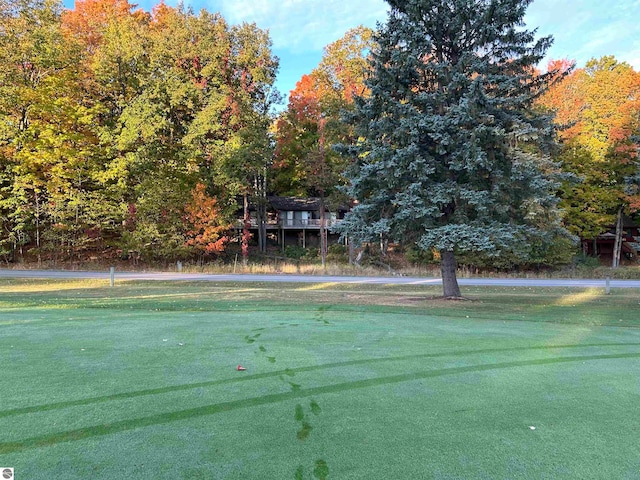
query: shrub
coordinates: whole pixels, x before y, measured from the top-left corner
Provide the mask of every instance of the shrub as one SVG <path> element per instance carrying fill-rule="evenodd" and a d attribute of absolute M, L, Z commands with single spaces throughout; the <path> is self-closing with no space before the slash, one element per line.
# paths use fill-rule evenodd
<path fill-rule="evenodd" d="M 327 259 L 334 262 L 341 263 L 348 261 L 348 251 L 346 246 L 339 244 L 333 244 L 328 246 L 328 250 Z"/>
<path fill-rule="evenodd" d="M 496 255 L 482 252 L 465 253 L 458 255 L 458 263 L 462 266 L 483 269 L 492 269 L 504 271 L 552 268 L 570 264 L 576 253 L 576 245 L 572 240 L 564 237 L 555 237 L 549 242 L 537 242 L 525 245 L 512 249 L 504 249 Z"/>
<path fill-rule="evenodd" d="M 293 259 L 299 260 L 303 257 L 305 257 L 308 253 L 307 249 L 299 246 L 290 245 L 285 247 L 284 253 L 285 257 Z"/>
<path fill-rule="evenodd" d="M 601 266 L 600 261 L 597 257 L 589 256 L 582 253 L 573 257 L 573 264 L 577 267 L 593 268 L 593 269 L 597 268 Z"/>
<path fill-rule="evenodd" d="M 437 261 L 432 250 L 427 251 L 423 250 L 415 246 L 409 246 L 404 249 L 404 255 L 406 260 L 412 264 L 421 265 L 428 265 L 432 264 L 437 263 Z"/>

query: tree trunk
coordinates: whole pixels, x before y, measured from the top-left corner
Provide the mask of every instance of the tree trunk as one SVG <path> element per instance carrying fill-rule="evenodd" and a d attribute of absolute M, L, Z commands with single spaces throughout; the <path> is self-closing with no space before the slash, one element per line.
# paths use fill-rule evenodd
<path fill-rule="evenodd" d="M 258 222 L 258 247 L 260 252 L 264 252 L 263 245 L 263 232 L 261 219 L 259 217 Z"/>
<path fill-rule="evenodd" d="M 266 251 L 266 239 L 267 241 L 266 232 L 266 205 L 260 199 L 258 200 L 259 204 L 257 209 L 258 219 L 258 238 L 259 248 L 260 252 L 265 253 Z"/>
<path fill-rule="evenodd" d="M 380 251 L 381 257 L 386 257 L 388 252 L 388 242 L 389 244 L 388 238 L 384 237 L 384 236 L 381 232 L 380 237 Z"/>
<path fill-rule="evenodd" d="M 444 298 L 459 298 L 461 295 L 456 275 L 456 265 L 455 256 L 453 251 L 440 251 L 441 259 L 441 268 L 443 287 Z"/>
<path fill-rule="evenodd" d="M 354 245 L 352 239 L 353 238 L 347 237 L 348 248 L 349 260 L 349 264 L 352 265 L 354 264 Z"/>
<path fill-rule="evenodd" d="M 327 246 L 327 237 L 326 222 L 325 211 L 324 198 L 321 198 L 320 207 L 320 251 L 323 270 L 326 266 Z"/>
<path fill-rule="evenodd" d="M 241 246 L 242 252 L 243 266 L 247 267 L 249 253 L 249 249 L 250 229 L 251 225 L 250 218 L 248 197 L 245 192 L 243 200 L 243 222 L 242 241 Z"/>
<path fill-rule="evenodd" d="M 257 200 L 258 229 L 259 251 L 266 254 L 267 248 L 267 204 L 266 187 L 267 189 L 266 180 L 266 167 L 264 167 L 264 174 L 261 176 L 256 176 L 255 185 Z"/>
<path fill-rule="evenodd" d="M 621 206 L 618 210 L 617 216 L 615 238 L 613 255 L 612 264 L 612 268 L 618 268 L 619 266 L 622 246 L 623 220 L 623 207 Z"/>

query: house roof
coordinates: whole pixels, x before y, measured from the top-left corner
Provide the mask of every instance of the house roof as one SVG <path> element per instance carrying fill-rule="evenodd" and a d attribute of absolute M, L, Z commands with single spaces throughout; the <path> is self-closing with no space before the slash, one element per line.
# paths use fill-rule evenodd
<path fill-rule="evenodd" d="M 321 201 L 319 197 L 283 197 L 274 196 L 268 197 L 268 201 L 275 210 L 284 211 L 317 211 L 320 209 Z M 340 205 L 337 210 L 342 211 L 347 211 L 349 210 L 348 206 Z M 329 210 L 329 208 L 325 206 L 325 210 Z"/>
<path fill-rule="evenodd" d="M 627 215 L 623 215 L 623 219 L 622 228 L 625 229 L 636 229 L 640 228 L 640 224 L 636 223 L 636 221 L 631 217 Z M 616 224 L 608 225 L 609 231 L 598 235 L 598 238 L 602 238 L 604 239 L 611 238 L 615 238 L 615 234 Z"/>
<path fill-rule="evenodd" d="M 282 197 L 272 196 L 267 199 L 274 209 L 285 211 L 314 211 L 320 209 L 320 199 L 315 197 L 307 198 L 286 197 Z"/>

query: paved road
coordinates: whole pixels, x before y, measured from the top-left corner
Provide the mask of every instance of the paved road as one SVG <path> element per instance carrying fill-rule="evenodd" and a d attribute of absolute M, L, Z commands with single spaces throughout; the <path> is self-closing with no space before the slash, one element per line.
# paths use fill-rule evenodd
<path fill-rule="evenodd" d="M 173 280 L 194 281 L 277 282 L 308 283 L 340 283 L 418 285 L 441 285 L 441 279 L 437 278 L 403 277 L 364 277 L 330 276 L 283 275 L 213 274 L 171 273 L 116 272 L 115 276 L 116 280 Z M 605 287 L 605 280 L 601 279 L 524 279 L 502 278 L 458 278 L 459 285 L 485 286 L 566 287 Z M 85 271 L 24 270 L 8 270 L 0 269 L 0 278 L 47 278 L 70 279 L 109 279 L 109 272 Z M 640 280 L 611 280 L 610 284 L 612 288 L 640 288 Z"/>

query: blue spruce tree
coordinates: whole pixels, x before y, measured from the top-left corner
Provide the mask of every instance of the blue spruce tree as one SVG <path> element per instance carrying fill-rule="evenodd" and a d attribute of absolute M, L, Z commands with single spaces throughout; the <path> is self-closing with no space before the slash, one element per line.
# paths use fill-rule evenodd
<path fill-rule="evenodd" d="M 539 241 L 559 226 L 556 208 L 554 165 L 549 158 L 554 132 L 550 117 L 534 110 L 533 102 L 558 76 L 556 71 L 540 75 L 534 70 L 553 41 L 549 36 L 535 41 L 535 32 L 524 29 L 523 18 L 530 0 L 387 0 L 391 7 L 388 20 L 376 34 L 377 45 L 371 55 L 372 73 L 367 83 L 371 96 L 357 99 L 355 111 L 350 118 L 356 128 L 356 142 L 338 148 L 354 160 L 348 174 L 351 181 L 349 193 L 358 203 L 338 229 L 358 242 L 377 241 L 382 237 L 392 241 L 414 242 L 421 249 L 439 251 L 445 298 L 461 297 L 456 275 L 456 252 L 497 252 L 505 248 L 514 249 L 533 241 Z"/>

